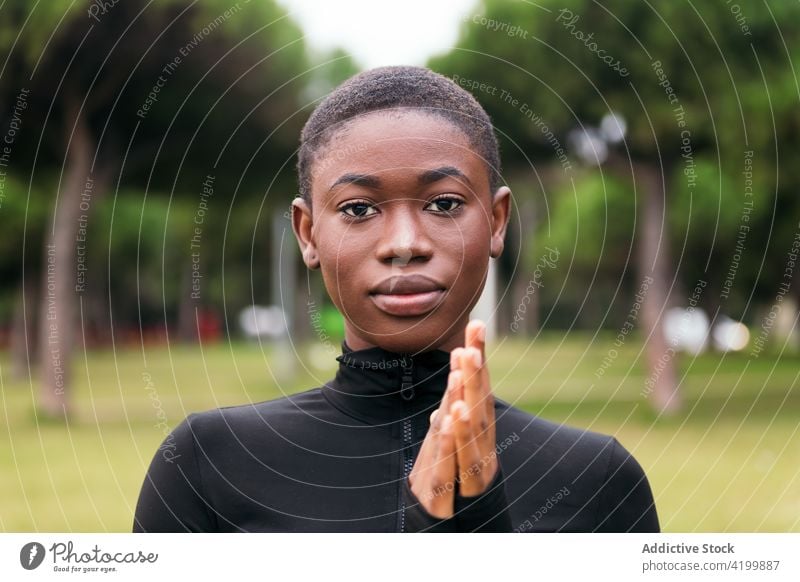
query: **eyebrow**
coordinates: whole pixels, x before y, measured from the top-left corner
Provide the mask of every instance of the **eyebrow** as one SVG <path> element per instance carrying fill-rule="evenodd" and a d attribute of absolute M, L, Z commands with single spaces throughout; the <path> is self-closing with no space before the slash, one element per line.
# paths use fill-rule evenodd
<path fill-rule="evenodd" d="M 371 175 L 363 174 L 347 173 L 338 178 L 329 189 L 329 191 L 342 184 L 353 184 L 372 188 L 376 188 L 380 187 L 381 181 L 376 177 Z"/>
<path fill-rule="evenodd" d="M 427 171 L 421 174 L 418 179 L 418 183 L 421 185 L 426 185 L 448 177 L 452 177 L 457 178 L 471 185 L 471 183 L 467 176 L 457 168 L 452 166 L 445 166 Z"/>
<path fill-rule="evenodd" d="M 471 185 L 469 178 L 463 172 L 457 168 L 452 166 L 444 166 L 426 171 L 419 175 L 417 180 L 419 185 L 427 185 L 448 177 L 452 177 L 457 178 Z M 329 189 L 329 191 L 342 184 L 351 184 L 373 188 L 379 188 L 381 185 L 381 180 L 377 177 L 372 175 L 366 174 L 346 173 L 338 178 Z"/>

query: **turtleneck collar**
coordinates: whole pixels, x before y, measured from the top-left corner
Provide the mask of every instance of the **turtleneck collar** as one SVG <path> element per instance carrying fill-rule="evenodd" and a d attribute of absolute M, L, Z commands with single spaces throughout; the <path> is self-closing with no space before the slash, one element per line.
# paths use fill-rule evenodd
<path fill-rule="evenodd" d="M 322 387 L 323 393 L 333 405 L 354 417 L 371 424 L 391 423 L 416 415 L 429 415 L 439 404 L 444 393 L 450 368 L 450 352 L 438 349 L 412 355 L 392 352 L 377 346 L 360 350 L 353 350 L 343 341 L 341 355 L 336 358 L 339 364 L 335 377 Z"/>

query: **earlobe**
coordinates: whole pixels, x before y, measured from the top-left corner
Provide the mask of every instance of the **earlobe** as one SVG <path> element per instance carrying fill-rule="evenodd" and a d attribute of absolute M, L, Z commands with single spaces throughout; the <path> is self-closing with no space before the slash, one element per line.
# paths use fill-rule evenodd
<path fill-rule="evenodd" d="M 511 190 L 506 186 L 502 186 L 497 190 L 492 199 L 492 229 L 490 255 L 493 258 L 497 258 L 502 254 L 504 247 L 504 240 L 510 216 L 510 212 Z"/>
<path fill-rule="evenodd" d="M 314 270 L 319 269 L 319 260 L 314 249 L 309 245 L 303 252 L 303 258 L 304 262 L 309 269 Z"/>
<path fill-rule="evenodd" d="M 292 224 L 293 230 L 299 245 L 304 262 L 309 269 L 314 270 L 318 269 L 320 265 L 319 259 L 313 235 L 313 218 L 311 210 L 305 200 L 301 197 L 296 197 L 292 203 Z"/>

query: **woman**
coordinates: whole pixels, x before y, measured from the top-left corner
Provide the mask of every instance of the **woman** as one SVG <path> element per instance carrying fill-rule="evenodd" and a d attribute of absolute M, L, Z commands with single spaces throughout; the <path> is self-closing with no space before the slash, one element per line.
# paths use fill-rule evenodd
<path fill-rule="evenodd" d="M 485 358 L 484 323 L 467 319 L 485 284 L 489 260 L 502 254 L 510 204 L 510 189 L 501 185 L 498 147 L 489 117 L 471 95 L 446 78 L 421 67 L 386 67 L 366 71 L 348 80 L 320 103 L 303 129 L 298 165 L 300 195 L 292 204 L 293 228 L 308 269 L 320 269 L 328 294 L 345 319 L 345 336 L 336 376 L 320 387 L 282 399 L 189 415 L 167 439 L 170 455 L 156 454 L 141 490 L 133 531 L 659 531 L 658 520 L 649 484 L 639 464 L 615 438 L 547 422 L 493 397 Z"/>

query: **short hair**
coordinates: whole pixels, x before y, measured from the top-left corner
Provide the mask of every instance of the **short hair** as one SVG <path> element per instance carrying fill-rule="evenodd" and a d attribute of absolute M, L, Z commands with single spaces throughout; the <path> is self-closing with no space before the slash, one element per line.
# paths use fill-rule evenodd
<path fill-rule="evenodd" d="M 490 188 L 493 193 L 501 185 L 499 148 L 492 124 L 489 116 L 472 94 L 460 87 L 450 79 L 427 68 L 415 66 L 385 66 L 364 71 L 348 79 L 319 103 L 304 126 L 301 135 L 297 166 L 300 195 L 307 203 L 311 204 L 311 169 L 317 155 L 328 143 L 336 132 L 344 128 L 346 123 L 356 117 L 373 111 L 402 108 L 416 109 L 449 120 L 466 135 L 470 144 L 487 164 Z"/>

